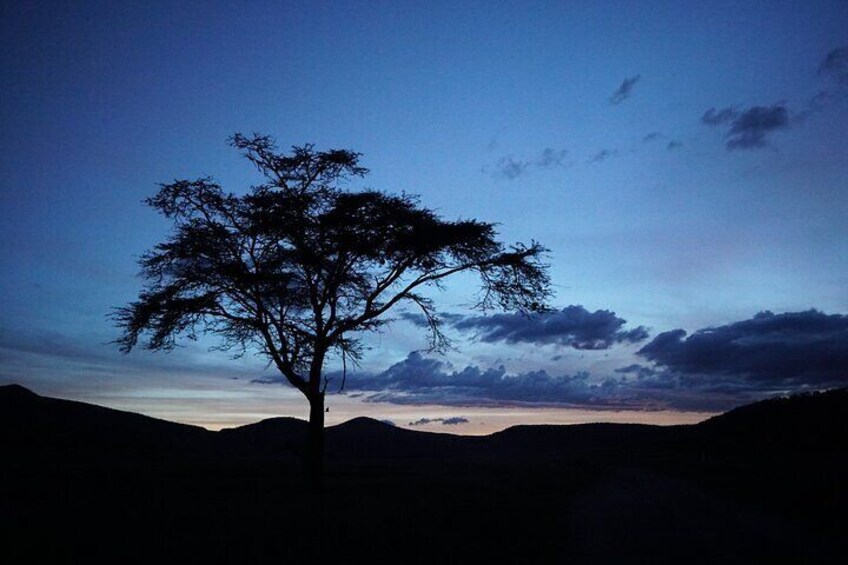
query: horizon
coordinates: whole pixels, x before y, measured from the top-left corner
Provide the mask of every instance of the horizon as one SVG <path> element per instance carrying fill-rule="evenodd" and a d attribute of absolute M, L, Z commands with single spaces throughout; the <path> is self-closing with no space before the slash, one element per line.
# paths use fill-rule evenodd
<path fill-rule="evenodd" d="M 564 412 L 555 408 L 541 408 L 530 406 L 524 409 L 512 408 L 502 413 L 488 409 L 472 408 L 466 412 L 477 422 L 477 426 L 464 428 L 458 425 L 465 422 L 447 423 L 443 421 L 466 417 L 454 415 L 455 410 L 434 406 L 427 412 L 435 415 L 426 422 L 419 420 L 408 421 L 398 417 L 405 415 L 402 407 L 396 406 L 384 415 L 392 416 L 396 419 L 352 412 L 329 418 L 326 427 L 338 426 L 359 418 L 363 418 L 408 430 L 457 435 L 486 436 L 515 426 L 530 425 L 636 424 L 646 424 L 646 422 L 633 422 L 634 411 L 609 409 L 605 410 L 575 410 Z M 267 415 L 253 421 L 242 422 L 240 412 L 238 422 L 222 420 L 216 422 L 184 421 L 165 417 L 170 413 L 166 410 L 159 410 L 157 415 L 133 411 L 113 406 L 104 406 L 119 411 L 137 414 L 175 423 L 200 427 L 213 432 L 241 427 L 279 418 L 294 419 L 307 424 L 308 416 L 285 416 Z M 658 420 L 647 424 L 661 426 L 693 425 L 717 415 L 713 413 L 686 413 L 682 415 L 667 411 L 657 411 Z M 17 383 L 11 383 L 1 386 L 19 386 L 41 397 L 81 402 L 95 406 L 103 405 L 80 399 L 55 397 L 43 394 Z M 520 423 L 515 423 L 513 411 L 519 411 L 522 417 Z M 546 411 L 552 412 L 554 416 L 545 416 Z M 417 412 L 411 412 L 409 417 L 417 416 Z M 605 414 L 613 414 L 612 418 L 605 418 Z"/>
<path fill-rule="evenodd" d="M 431 294 L 455 348 L 442 355 L 427 352 L 426 321 L 414 310 L 391 311 L 395 321 L 386 332 L 367 336 L 362 363 L 347 371 L 345 393 L 328 395 L 327 425 L 362 415 L 411 429 L 473 435 L 524 423 L 585 423 L 608 417 L 634 423 L 691 423 L 764 398 L 848 386 L 848 4 L 839 1 L 787 2 L 761 7 L 719 2 L 703 6 L 540 3 L 509 2 L 496 11 L 477 4 L 374 3 L 355 7 L 285 3 L 269 7 L 194 4 L 138 6 L 101 2 L 72 6 L 35 3 L 5 7 L 2 22 L 2 167 L 0 171 L 0 293 L 0 385 L 18 383 L 40 395 L 76 400 L 214 429 L 279 416 L 306 417 L 309 405 L 259 356 L 232 357 L 207 336 L 164 354 L 137 349 L 125 357 L 112 342 L 120 335 L 107 314 L 135 299 L 141 287 L 136 259 L 168 235 L 169 223 L 140 202 L 164 183 L 212 175 L 228 193 L 242 194 L 261 177 L 226 141 L 234 132 L 272 134 L 281 149 L 305 143 L 359 152 L 369 175 L 343 188 L 417 194 L 421 203 L 448 220 L 472 218 L 496 224 L 501 242 L 537 240 L 550 249 L 553 311 L 545 317 L 473 310 L 476 281 L 462 276 Z M 333 358 L 324 370 L 341 383 L 342 361 Z"/>

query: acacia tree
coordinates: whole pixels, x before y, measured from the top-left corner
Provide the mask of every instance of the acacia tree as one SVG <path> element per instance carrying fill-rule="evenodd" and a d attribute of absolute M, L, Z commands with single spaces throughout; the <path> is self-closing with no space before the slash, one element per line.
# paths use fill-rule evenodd
<path fill-rule="evenodd" d="M 344 364 L 362 356 L 361 337 L 390 323 L 387 312 L 404 303 L 420 310 L 428 321 L 431 349 L 444 350 L 448 343 L 432 300 L 422 292 L 428 287 L 440 287 L 445 278 L 466 271 L 478 273 L 482 286 L 477 307 L 527 311 L 541 311 L 549 294 L 549 278 L 542 257 L 546 250 L 537 242 L 507 247 L 497 241 L 493 224 L 472 220 L 446 221 L 407 194 L 392 195 L 372 190 L 343 191 L 339 184 L 348 179 L 368 173 L 359 163 L 360 154 L 345 150 L 316 151 L 313 145 L 295 146 L 289 154 L 280 153 L 269 136 L 236 134 L 229 140 L 262 174 L 265 181 L 241 196 L 226 192 L 210 177 L 162 184 L 158 193 L 145 201 L 174 223 L 170 236 L 139 259 L 145 284 L 136 301 L 115 310 L 115 321 L 123 331 L 117 342 L 125 354 L 139 343 L 151 350 L 170 350 L 180 334 L 194 339 L 200 330 L 222 337 L 222 346 L 256 351 L 265 357 L 309 401 L 308 466 L 312 479 L 319 485 L 323 474 L 324 399 L 329 381 L 323 371 L 329 355 L 338 356 Z"/>

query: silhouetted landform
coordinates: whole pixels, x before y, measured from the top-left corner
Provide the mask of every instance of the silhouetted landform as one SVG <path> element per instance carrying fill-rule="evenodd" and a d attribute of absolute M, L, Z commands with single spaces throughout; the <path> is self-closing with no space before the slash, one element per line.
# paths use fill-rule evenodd
<path fill-rule="evenodd" d="M 133 413 L 115 410 L 85 403 L 40 396 L 19 385 L 0 386 L 0 440 L 6 446 L 33 448 L 98 448 L 106 450 L 119 450 L 123 449 L 177 451 L 205 449 L 213 434 L 202 427 L 180 424 Z"/>
<path fill-rule="evenodd" d="M 100 558 L 123 562 L 190 560 L 220 562 L 272 561 L 425 563 L 434 560 L 538 563 L 659 562 L 840 562 L 847 549 L 848 389 L 769 400 L 742 407 L 696 425 L 667 427 L 620 424 L 556 426 L 517 426 L 482 438 L 407 430 L 363 417 L 327 429 L 327 492 L 321 497 L 304 488 L 302 455 L 307 423 L 293 418 L 276 418 L 217 432 L 78 402 L 42 397 L 18 385 L 0 387 L 0 448 L 3 454 L 0 495 L 5 541 L 12 562 L 71 561 Z"/>

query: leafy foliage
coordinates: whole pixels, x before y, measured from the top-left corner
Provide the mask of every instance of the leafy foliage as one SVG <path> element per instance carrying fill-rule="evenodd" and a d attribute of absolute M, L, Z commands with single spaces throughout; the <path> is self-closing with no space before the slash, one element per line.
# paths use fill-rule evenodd
<path fill-rule="evenodd" d="M 173 348 L 179 335 L 195 336 L 200 329 L 220 335 L 225 347 L 255 348 L 268 357 L 289 382 L 310 397 L 324 392 L 320 376 L 326 356 L 331 352 L 356 361 L 361 355 L 361 333 L 378 330 L 391 320 L 385 314 L 400 303 L 416 305 L 428 319 L 432 349 L 448 347 L 434 303 L 422 291 L 459 272 L 474 271 L 481 277 L 482 289 L 478 307 L 525 311 L 541 311 L 549 294 L 549 278 L 541 258 L 546 250 L 537 242 L 506 247 L 496 240 L 494 225 L 474 220 L 446 221 L 407 194 L 392 195 L 372 190 L 353 192 L 341 190 L 340 182 L 368 174 L 359 164 L 360 154 L 344 150 L 316 151 L 312 145 L 294 146 L 289 154 L 279 154 L 271 137 L 234 135 L 230 141 L 264 175 L 264 182 L 242 196 L 227 193 L 211 178 L 162 184 L 159 193 L 145 201 L 174 223 L 170 237 L 145 254 L 140 261 L 146 283 L 137 301 L 116 310 L 115 320 L 124 331 L 117 343 L 127 353 L 146 335 L 145 347 L 156 350 Z"/>

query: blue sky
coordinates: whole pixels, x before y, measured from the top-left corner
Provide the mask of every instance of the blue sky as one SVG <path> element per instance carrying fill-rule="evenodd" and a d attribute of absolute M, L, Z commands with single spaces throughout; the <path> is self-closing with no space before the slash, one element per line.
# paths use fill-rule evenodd
<path fill-rule="evenodd" d="M 427 342 L 412 318 L 369 340 L 370 349 L 349 394 L 331 400 L 331 419 L 360 414 L 410 421 L 464 417 L 450 430 L 469 433 L 520 421 L 572 421 L 579 410 L 589 418 L 679 422 L 770 394 L 848 383 L 848 362 L 840 354 L 848 329 L 848 6 L 843 2 L 683 2 L 323 3 L 24 3 L 2 7 L 2 58 L 0 223 L 0 382 L 18 382 L 41 392 L 214 426 L 248 422 L 274 414 L 306 415 L 298 395 L 280 386 L 250 383 L 271 376 L 261 359 L 231 360 L 200 342 L 166 355 L 138 351 L 123 358 L 109 343 L 118 333 L 105 318 L 111 308 L 132 300 L 140 288 L 135 258 L 167 235 L 168 224 L 140 202 L 162 182 L 210 174 L 238 194 L 260 179 L 225 141 L 234 131 L 271 133 L 283 147 L 306 142 L 359 151 L 371 173 L 357 186 L 411 192 L 447 218 L 472 217 L 497 223 L 504 241 L 538 239 L 549 248 L 559 318 L 529 339 L 486 341 L 487 322 L 450 328 L 458 349 L 443 357 L 413 353 Z M 614 333 L 644 326 L 648 335 L 638 342 L 612 340 L 597 349 L 575 348 L 574 338 L 595 320 Z M 459 279 L 438 297 L 442 310 L 472 320 L 473 279 Z M 771 356 L 780 367 L 803 358 L 811 369 L 777 377 L 768 363 L 746 365 L 735 353 L 767 354 L 769 345 L 793 357 Z M 468 371 L 483 376 L 475 395 L 453 382 Z M 737 364 L 682 362 L 720 355 Z M 668 332 L 708 330 L 693 340 Z M 419 374 L 418 389 L 395 381 Z M 710 354 L 701 353 L 705 334 L 715 339 Z"/>

